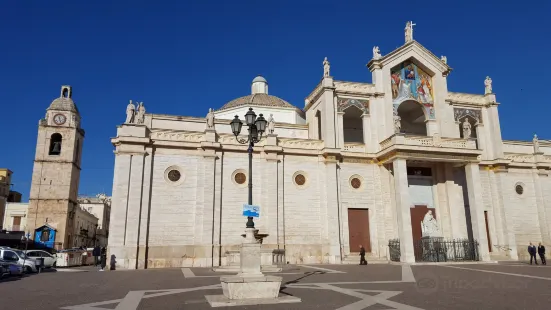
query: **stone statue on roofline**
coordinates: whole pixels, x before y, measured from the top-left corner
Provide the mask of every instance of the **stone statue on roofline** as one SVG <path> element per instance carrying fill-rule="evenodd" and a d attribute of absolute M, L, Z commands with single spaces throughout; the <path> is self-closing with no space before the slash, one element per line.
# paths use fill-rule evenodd
<path fill-rule="evenodd" d="M 329 77 L 330 75 L 330 64 L 327 58 L 328 57 L 325 57 L 323 62 L 324 72 L 324 77 Z"/>
<path fill-rule="evenodd" d="M 209 108 L 209 111 L 206 117 L 207 130 L 208 129 L 214 129 L 214 124 L 215 118 L 214 113 L 212 108 Z"/>
<path fill-rule="evenodd" d="M 143 102 L 140 102 L 138 106 L 138 109 L 136 123 L 138 124 L 142 124 L 144 123 L 145 113 L 146 110 L 145 109 Z"/>
<path fill-rule="evenodd" d="M 268 121 L 268 134 L 273 134 L 275 130 L 275 122 L 273 116 L 273 114 L 270 114 Z"/>
<path fill-rule="evenodd" d="M 408 21 L 404 30 L 405 32 L 405 43 L 409 43 L 409 42 L 413 41 L 413 26 L 417 25 L 415 24 L 411 21 Z"/>
<path fill-rule="evenodd" d="M 126 119 L 125 123 L 129 124 L 134 123 L 135 113 L 135 106 L 132 102 L 132 100 L 131 99 L 128 105 L 127 104 L 126 115 Z"/>
<path fill-rule="evenodd" d="M 488 76 L 487 76 L 484 83 L 485 87 L 485 94 L 492 94 L 493 91 L 492 86 L 492 79 Z"/>
<path fill-rule="evenodd" d="M 381 58 L 380 50 L 378 46 L 374 46 L 373 49 L 373 59 L 377 60 Z"/>

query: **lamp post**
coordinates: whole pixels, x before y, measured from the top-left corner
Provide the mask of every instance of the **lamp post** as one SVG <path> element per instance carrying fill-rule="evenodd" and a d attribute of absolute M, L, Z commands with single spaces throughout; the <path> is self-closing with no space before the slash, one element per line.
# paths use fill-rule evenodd
<path fill-rule="evenodd" d="M 236 137 L 236 140 L 241 144 L 248 144 L 249 171 L 248 184 L 248 205 L 252 205 L 252 157 L 254 144 L 259 142 L 262 138 L 262 136 L 266 128 L 267 122 L 264 118 L 263 114 L 259 114 L 258 119 L 252 108 L 249 108 L 249 111 L 245 115 L 245 119 L 248 130 L 248 135 L 246 139 L 243 139 L 238 137 L 241 131 L 243 124 L 237 114 L 230 124 L 233 133 Z M 254 224 L 253 217 L 249 216 L 246 224 L 246 228 L 254 228 Z"/>

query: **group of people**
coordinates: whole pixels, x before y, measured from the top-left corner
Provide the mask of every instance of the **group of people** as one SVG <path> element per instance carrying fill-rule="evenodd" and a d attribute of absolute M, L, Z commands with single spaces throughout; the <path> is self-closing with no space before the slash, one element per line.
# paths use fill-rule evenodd
<path fill-rule="evenodd" d="M 542 265 L 546 265 L 545 250 L 545 246 L 541 245 L 541 241 L 537 247 L 530 242 L 529 246 L 528 247 L 528 252 L 530 256 L 530 264 L 532 265 L 533 260 L 537 266 L 538 264 L 536 256 L 536 252 L 540 257 L 540 258 Z"/>
<path fill-rule="evenodd" d="M 96 268 L 99 264 L 100 266 L 99 272 L 100 271 L 104 271 L 106 266 L 106 262 L 107 252 L 105 247 L 100 248 L 99 246 L 95 246 L 92 252 L 93 257 L 94 255 L 95 262 L 95 266 Z"/>

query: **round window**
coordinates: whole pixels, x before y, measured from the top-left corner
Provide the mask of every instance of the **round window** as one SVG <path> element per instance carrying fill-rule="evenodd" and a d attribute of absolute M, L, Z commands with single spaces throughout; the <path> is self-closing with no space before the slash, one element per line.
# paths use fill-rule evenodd
<path fill-rule="evenodd" d="M 356 177 L 355 177 L 351 179 L 350 183 L 353 188 L 356 189 L 360 188 L 362 183 L 360 179 Z"/>
<path fill-rule="evenodd" d="M 518 195 L 522 195 L 524 190 L 522 185 L 518 184 L 517 186 L 516 184 L 515 190 Z"/>
<path fill-rule="evenodd" d="M 296 184 L 300 186 L 302 186 L 306 183 L 306 179 L 304 175 L 300 174 L 297 174 L 294 179 Z"/>
<path fill-rule="evenodd" d="M 235 174 L 234 179 L 237 184 L 244 184 L 246 182 L 246 178 L 247 179 L 245 174 L 241 172 L 239 172 Z"/>
<path fill-rule="evenodd" d="M 167 176 L 170 181 L 175 182 L 179 181 L 181 177 L 181 175 L 180 171 L 176 170 L 173 170 L 169 171 Z"/>

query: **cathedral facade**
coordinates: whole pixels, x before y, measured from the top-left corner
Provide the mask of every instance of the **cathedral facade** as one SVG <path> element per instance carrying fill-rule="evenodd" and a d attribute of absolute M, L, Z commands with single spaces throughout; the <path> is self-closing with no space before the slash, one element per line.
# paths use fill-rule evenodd
<path fill-rule="evenodd" d="M 411 25 L 406 27 L 406 43 L 384 56 L 376 46 L 368 66 L 372 74 L 372 83 L 352 82 L 335 79 L 330 75 L 330 62 L 325 60 L 322 80 L 306 97 L 302 109 L 269 94 L 267 81 L 261 76 L 253 80 L 251 94 L 231 101 L 202 118 L 146 113 L 143 104 L 128 106 L 126 122 L 118 127 L 112 142 L 116 149 L 109 246 L 109 255 L 115 255 L 118 268 L 143 268 L 228 265 L 228 253 L 239 250 L 247 218 L 243 216 L 243 204 L 247 203 L 249 170 L 247 146 L 239 143 L 229 126 L 236 114 L 242 119 L 250 108 L 271 121 L 270 128 L 255 146 L 252 164 L 252 202 L 260 208 L 260 217 L 255 219 L 256 228 L 264 235 L 262 251 L 280 251 L 288 263 L 341 263 L 352 257 L 356 260 L 360 244 L 367 250 L 367 260 L 390 260 L 389 240 L 399 240 L 400 261 L 415 262 L 415 245 L 428 228 L 422 224 L 424 216 L 432 211 L 435 221 L 432 232 L 447 240 L 472 240 L 477 242 L 480 260 L 520 259 L 527 255 L 523 249 L 530 241 L 550 244 L 551 206 L 551 144 L 547 141 L 511 141 L 502 139 L 496 97 L 489 77 L 481 85 L 481 95 L 448 91 L 447 78 L 452 70 L 445 57 L 439 58 L 413 39 Z"/>

